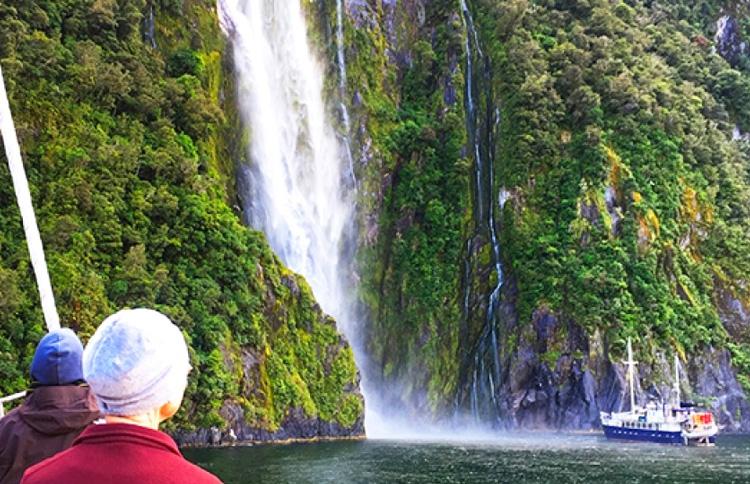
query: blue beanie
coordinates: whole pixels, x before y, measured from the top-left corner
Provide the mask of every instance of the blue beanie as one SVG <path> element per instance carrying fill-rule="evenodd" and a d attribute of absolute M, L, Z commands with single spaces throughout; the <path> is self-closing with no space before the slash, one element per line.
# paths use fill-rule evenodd
<path fill-rule="evenodd" d="M 49 332 L 43 337 L 37 346 L 31 366 L 31 372 L 32 382 L 41 385 L 50 386 L 71 384 L 83 380 L 82 363 L 83 346 L 74 332 L 67 327 Z"/>

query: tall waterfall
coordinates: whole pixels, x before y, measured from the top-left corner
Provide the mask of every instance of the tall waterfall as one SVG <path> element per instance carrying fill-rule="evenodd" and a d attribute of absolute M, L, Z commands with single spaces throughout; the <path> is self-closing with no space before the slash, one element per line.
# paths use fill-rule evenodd
<path fill-rule="evenodd" d="M 358 350 L 360 340 L 351 304 L 353 297 L 346 246 L 352 231 L 354 196 L 346 150 L 328 119 L 323 94 L 323 69 L 316 60 L 307 37 L 307 28 L 300 0 L 218 0 L 222 27 L 231 39 L 238 86 L 239 107 L 245 124 L 249 130 L 251 166 L 245 167 L 246 187 L 242 197 L 245 211 L 251 224 L 265 233 L 272 248 L 291 269 L 305 276 L 323 310 L 335 317 L 340 328 L 352 344 L 361 369 L 363 362 L 362 352 Z M 339 68 L 343 69 L 343 45 L 340 45 Z"/>

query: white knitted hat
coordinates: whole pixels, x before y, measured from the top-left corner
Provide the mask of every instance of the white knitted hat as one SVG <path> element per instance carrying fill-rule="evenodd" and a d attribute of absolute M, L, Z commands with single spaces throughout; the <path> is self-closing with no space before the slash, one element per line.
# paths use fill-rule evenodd
<path fill-rule="evenodd" d="M 168 402 L 180 402 L 187 384 L 187 376 L 190 369 L 188 351 L 182 332 L 164 315 L 151 309 L 132 309 L 119 311 L 103 321 L 87 344 L 83 354 L 83 375 L 97 398 L 101 411 L 105 414 L 128 416 L 138 415 L 159 407 Z"/>

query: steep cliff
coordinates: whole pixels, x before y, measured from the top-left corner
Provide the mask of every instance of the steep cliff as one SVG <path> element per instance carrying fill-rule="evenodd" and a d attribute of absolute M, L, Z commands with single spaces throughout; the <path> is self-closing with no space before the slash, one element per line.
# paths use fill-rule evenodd
<path fill-rule="evenodd" d="M 184 405 L 170 427 L 183 442 L 217 442 L 232 430 L 236 437 L 252 440 L 363 434 L 363 403 L 351 348 L 337 330 L 335 322 L 320 310 L 307 283 L 282 265 L 260 233 L 243 227 L 236 199 L 235 162 L 243 158 L 245 139 L 238 120 L 233 72 L 213 0 L 74 0 L 63 2 L 4 1 L 0 8 L 0 58 L 8 87 L 63 324 L 88 337 L 103 317 L 123 306 L 150 306 L 164 311 L 184 330 L 191 348 L 192 373 Z M 31 354 L 44 328 L 6 162 L 0 162 L 0 390 L 3 394 L 26 388 Z"/>
<path fill-rule="evenodd" d="M 750 263 L 749 162 L 750 84 L 743 3 L 576 0 L 323 0 L 305 3 L 310 37 L 327 69 L 325 89 L 329 112 L 353 157 L 351 182 L 357 189 L 357 266 L 362 368 L 378 409 L 433 420 L 466 419 L 501 428 L 590 428 L 597 424 L 598 412 L 622 407 L 626 385 L 620 363 L 626 338 L 634 338 L 640 365 L 638 399 L 661 398 L 669 392 L 671 355 L 677 353 L 683 365 L 682 394 L 712 406 L 728 429 L 750 430 L 750 296 L 747 279 Z M 230 54 L 212 0 L 71 0 L 67 2 L 5 2 L 0 8 L 0 50 L 64 323 L 88 336 L 101 318 L 121 305 L 149 305 L 165 310 L 189 335 L 195 368 L 185 406 L 172 430 L 185 442 L 220 441 L 230 427 L 239 438 L 255 439 L 361 434 L 363 406 L 352 351 L 316 303 L 306 282 L 286 269 L 271 252 L 263 235 L 242 226 L 235 169 L 246 165 L 252 137 L 240 123 Z M 25 368 L 43 327 L 10 183 L 0 183 L 0 388 L 6 393 L 26 386 Z M 0 163 L 0 178 L 9 179 L 4 163 Z"/>
<path fill-rule="evenodd" d="M 682 2 L 530 1 L 412 1 L 396 2 L 348 1 L 348 90 L 355 119 L 360 195 L 362 300 L 369 311 L 368 337 L 372 378 L 383 382 L 386 401 L 436 420 L 460 415 L 501 427 L 589 428 L 597 424 L 598 411 L 622 407 L 625 385 L 620 361 L 627 336 L 635 339 L 641 364 L 641 399 L 667 396 L 669 356 L 677 352 L 689 377 L 681 383 L 689 397 L 711 405 L 730 429 L 750 429 L 747 398 L 750 349 L 747 280 L 750 258 L 748 199 L 748 150 L 743 138 L 750 94 L 742 32 L 736 7 L 709 1 L 690 7 Z"/>

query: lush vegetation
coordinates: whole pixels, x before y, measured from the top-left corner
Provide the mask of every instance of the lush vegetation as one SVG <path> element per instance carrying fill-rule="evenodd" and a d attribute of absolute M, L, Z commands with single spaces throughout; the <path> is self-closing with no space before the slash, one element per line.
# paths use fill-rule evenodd
<path fill-rule="evenodd" d="M 575 321 L 590 334 L 600 330 L 616 345 L 628 335 L 657 347 L 674 347 L 682 355 L 709 345 L 733 348 L 742 376 L 749 334 L 734 334 L 734 346 L 720 320 L 719 291 L 728 290 L 747 308 L 747 272 L 750 267 L 750 237 L 748 160 L 742 143 L 732 141 L 732 128 L 746 129 L 748 78 L 712 51 L 705 25 L 694 23 L 679 2 L 665 5 L 636 2 L 516 2 L 496 6 L 477 1 L 486 39 L 498 39 L 491 46 L 499 101 L 505 114 L 498 142 L 498 181 L 516 194 L 503 213 L 503 239 L 507 265 L 519 282 L 519 319 L 527 322 L 535 309 L 543 307 Z M 705 22 L 718 9 L 704 1 L 701 19 Z"/>
<path fill-rule="evenodd" d="M 372 159 L 364 167 L 361 191 L 362 231 L 361 235 L 362 296 L 372 314 L 367 337 L 369 356 L 379 370 L 371 376 L 404 401 L 418 402 L 433 411 L 455 387 L 457 367 L 460 281 L 456 276 L 456 268 L 460 263 L 465 214 L 470 203 L 467 181 L 469 169 L 462 151 L 466 142 L 461 70 L 455 63 L 462 56 L 463 34 L 461 21 L 454 14 L 455 1 L 432 1 L 421 14 L 404 7 L 389 13 L 373 6 L 371 24 L 348 24 L 349 89 L 361 99 L 354 112 L 366 129 L 358 144 L 369 148 Z M 409 65 L 396 63 L 389 56 L 386 26 L 393 17 L 393 30 L 398 36 L 398 48 L 409 52 Z M 425 388 L 429 388 L 429 400 L 423 400 Z"/>
<path fill-rule="evenodd" d="M 589 335 L 601 335 L 617 355 L 626 337 L 636 338 L 645 355 L 673 347 L 683 357 L 708 346 L 731 349 L 739 380 L 750 389 L 750 332 L 746 326 L 721 324 L 732 316 L 727 300 L 750 308 L 747 276 L 750 265 L 749 168 L 747 142 L 732 140 L 732 129 L 749 130 L 750 86 L 746 63 L 730 64 L 714 50 L 715 21 L 726 11 L 743 8 L 722 2 L 611 2 L 603 0 L 469 0 L 489 78 L 475 97 L 486 118 L 500 121 L 487 152 L 494 158 L 493 204 L 502 186 L 510 198 L 498 214 L 503 264 L 509 282 L 503 295 L 523 328 L 541 311 L 578 326 Z M 483 291 L 465 328 L 461 311 L 466 240 L 479 230 L 471 215 L 476 203 L 471 167 L 474 161 L 464 128 L 465 31 L 458 2 L 438 1 L 421 6 L 412 1 L 396 12 L 375 8 L 349 26 L 350 89 L 358 94 L 360 120 L 366 125 L 368 154 L 363 194 L 363 298 L 372 311 L 370 341 L 381 378 L 397 380 L 406 375 L 407 389 L 428 395 L 433 408 L 450 403 L 460 375 L 459 361 L 476 341 L 494 278 L 488 238 L 468 263 L 473 265 L 472 291 Z M 539 357 L 552 367 L 567 347 L 565 335 L 558 335 L 559 345 Z M 504 354 L 512 354 L 523 329 L 503 340 Z M 397 340 L 403 352 L 388 351 Z"/>
<path fill-rule="evenodd" d="M 281 426 L 290 408 L 301 408 L 307 416 L 351 426 L 361 417 L 363 406 L 351 349 L 338 334 L 334 321 L 321 313 L 306 282 L 286 269 L 270 250 L 262 234 L 244 228 L 234 210 L 234 161 L 242 157 L 243 139 L 234 110 L 234 86 L 223 62 L 225 46 L 212 0 L 81 0 L 47 1 L 11 0 L 0 4 L 0 58 L 13 109 L 62 323 L 75 329 L 85 340 L 103 318 L 120 307 L 147 306 L 163 310 L 183 329 L 190 343 L 193 368 L 185 403 L 174 424 L 182 428 L 226 426 L 226 404 L 240 407 L 249 425 L 273 431 Z M 0 162 L 0 394 L 26 388 L 30 359 L 44 326 L 6 161 Z"/>
<path fill-rule="evenodd" d="M 715 52 L 715 21 L 724 13 L 746 8 L 731 2 L 659 2 L 588 0 L 467 0 L 477 31 L 472 48 L 476 125 L 484 162 L 493 164 L 494 179 L 481 182 L 493 190 L 478 196 L 466 105 L 467 27 L 458 1 L 350 2 L 345 24 L 348 92 L 359 181 L 361 296 L 369 315 L 366 338 L 371 377 L 394 397 L 436 414 L 452 404 L 471 367 L 479 336 L 486 333 L 488 295 L 496 283 L 486 217 L 490 203 L 494 205 L 506 280 L 503 300 L 514 328 L 498 342 L 509 359 L 539 314 L 547 314 L 588 336 L 600 337 L 616 357 L 626 336 L 636 338 L 644 356 L 672 347 L 685 359 L 707 346 L 729 349 L 740 380 L 750 389 L 750 332 L 736 308 L 750 308 L 747 275 L 750 270 L 750 182 L 747 141 L 732 140 L 732 130 L 750 131 L 750 65 L 741 57 L 728 61 Z M 317 308 L 307 285 L 280 265 L 260 234 L 244 229 L 234 211 L 233 160 L 241 159 L 245 142 L 234 108 L 234 88 L 223 64 L 225 49 L 211 1 L 81 0 L 38 2 L 15 0 L 0 6 L 0 61 L 6 74 L 63 321 L 88 336 L 101 318 L 120 306 L 147 305 L 165 310 L 190 337 L 196 369 L 180 424 L 205 426 L 224 423 L 221 408 L 228 401 L 240 406 L 251 424 L 276 430 L 291 407 L 301 408 L 309 415 L 351 426 L 362 410 L 351 351 Z M 10 182 L 0 184 L 0 390 L 7 392 L 25 387 L 29 356 L 43 328 Z M 335 4 L 306 2 L 312 37 L 329 60 L 328 93 L 336 97 Z M 570 347 L 559 333 L 537 360 L 551 368 Z M 739 20 L 739 33 L 750 39 L 750 22 Z M 582 346 L 568 356 L 581 361 L 587 357 Z M 495 205 L 502 187 L 508 203 Z M 0 163 L 0 179 L 9 180 L 6 166 Z M 153 40 L 148 14 L 156 13 Z"/>

